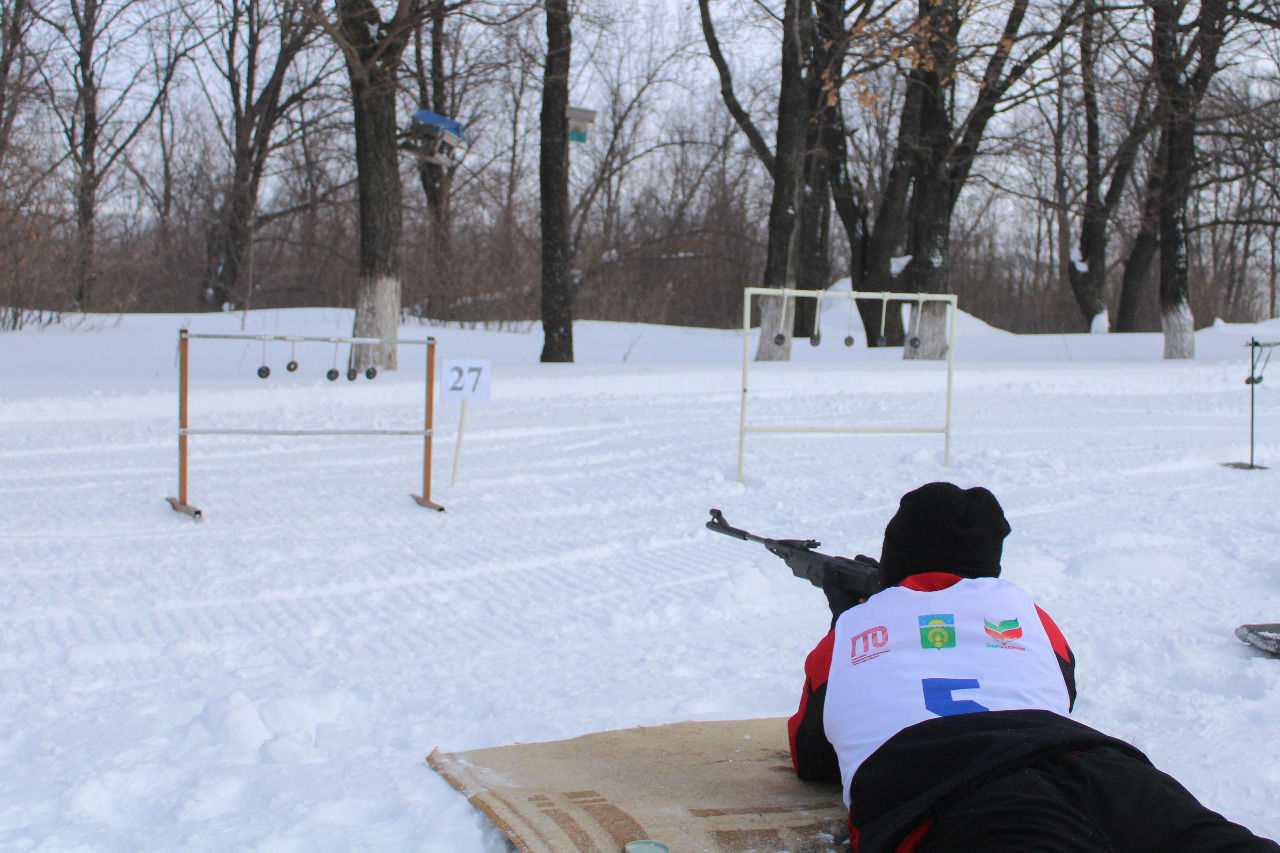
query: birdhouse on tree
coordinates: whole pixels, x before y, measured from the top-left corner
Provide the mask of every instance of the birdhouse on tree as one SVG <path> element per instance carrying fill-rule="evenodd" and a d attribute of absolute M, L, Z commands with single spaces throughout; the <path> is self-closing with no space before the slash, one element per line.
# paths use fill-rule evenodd
<path fill-rule="evenodd" d="M 569 141 L 583 143 L 587 140 L 588 127 L 593 123 L 596 114 L 594 110 L 578 107 L 567 107 L 566 111 L 569 127 Z"/>
<path fill-rule="evenodd" d="M 408 128 L 400 134 L 402 140 L 400 147 L 413 153 L 421 159 L 441 165 L 449 165 L 460 159 L 465 148 L 465 138 L 463 126 L 457 121 L 437 114 L 428 110 L 420 110 L 411 116 Z"/>

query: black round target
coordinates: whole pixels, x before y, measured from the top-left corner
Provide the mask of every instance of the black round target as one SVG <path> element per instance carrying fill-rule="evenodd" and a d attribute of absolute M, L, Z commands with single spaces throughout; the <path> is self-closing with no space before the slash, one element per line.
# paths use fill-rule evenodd
<path fill-rule="evenodd" d="M 847 335 L 844 339 L 844 345 L 847 347 L 851 347 L 854 345 L 855 341 L 854 337 L 851 335 Z"/>
<path fill-rule="evenodd" d="M 257 369 L 257 374 L 260 378 L 265 379 L 269 377 L 270 373 L 270 369 L 267 365 L 262 365 Z"/>
<path fill-rule="evenodd" d="M 921 341 L 919 337 L 913 336 L 908 341 L 909 346 L 913 349 L 916 349 L 920 347 Z"/>
<path fill-rule="evenodd" d="M 289 372 L 293 372 L 297 371 L 299 365 L 296 360 L 292 360 L 287 363 L 286 367 Z"/>
<path fill-rule="evenodd" d="M 358 377 L 358 372 L 353 368 L 349 368 L 346 375 L 349 381 L 353 381 Z"/>
<path fill-rule="evenodd" d="M 786 339 L 784 333 L 777 333 L 773 339 L 775 346 L 781 346 L 785 343 Z"/>
<path fill-rule="evenodd" d="M 326 374 L 326 378 L 330 381 L 334 381 L 338 379 L 340 374 L 336 368 L 330 368 Z"/>
<path fill-rule="evenodd" d="M 810 345 L 813 347 L 818 347 L 821 342 L 821 335 L 815 332 L 809 339 Z"/>
<path fill-rule="evenodd" d="M 376 367 L 372 366 L 366 369 L 365 374 L 367 379 L 372 380 L 376 377 L 377 373 Z"/>

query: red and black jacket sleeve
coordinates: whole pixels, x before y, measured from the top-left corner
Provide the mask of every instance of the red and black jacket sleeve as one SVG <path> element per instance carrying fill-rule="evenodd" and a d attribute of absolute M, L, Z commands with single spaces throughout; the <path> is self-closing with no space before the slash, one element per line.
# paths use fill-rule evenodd
<path fill-rule="evenodd" d="M 826 737 L 823 720 L 827 683 L 834 643 L 834 631 L 830 631 L 808 656 L 805 665 L 805 682 L 798 710 L 789 720 L 788 727 L 790 746 L 794 768 L 800 778 L 811 781 L 840 782 L 839 763 L 834 749 Z"/>
<path fill-rule="evenodd" d="M 1056 624 L 1048 614 L 1037 605 L 1036 609 L 1053 648 L 1065 682 L 1069 698 L 1069 708 L 1073 709 L 1077 693 L 1075 677 L 1075 657 L 1064 636 Z"/>

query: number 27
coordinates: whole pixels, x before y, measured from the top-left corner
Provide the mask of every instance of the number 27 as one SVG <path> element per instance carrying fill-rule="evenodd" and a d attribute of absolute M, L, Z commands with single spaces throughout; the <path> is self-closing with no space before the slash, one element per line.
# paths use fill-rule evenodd
<path fill-rule="evenodd" d="M 455 392 L 465 392 L 468 390 L 463 382 L 464 375 L 468 375 L 473 376 L 470 391 L 475 391 L 478 386 L 483 372 L 483 368 L 478 366 L 466 368 L 465 374 L 463 368 L 455 366 L 451 368 L 450 372 L 453 378 L 449 390 Z"/>

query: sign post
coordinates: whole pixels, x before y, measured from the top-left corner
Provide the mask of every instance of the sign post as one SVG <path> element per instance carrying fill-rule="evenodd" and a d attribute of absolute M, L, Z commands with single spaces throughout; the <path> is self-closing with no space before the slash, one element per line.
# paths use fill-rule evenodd
<path fill-rule="evenodd" d="M 460 415 L 451 480 L 451 486 L 456 485 L 458 473 L 461 448 L 468 402 L 473 399 L 479 402 L 488 402 L 490 395 L 491 373 L 491 364 L 490 360 L 465 359 L 443 360 L 442 366 L 443 384 L 441 395 L 442 400 L 459 400 L 461 404 Z"/>

